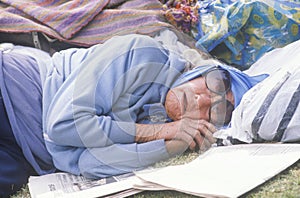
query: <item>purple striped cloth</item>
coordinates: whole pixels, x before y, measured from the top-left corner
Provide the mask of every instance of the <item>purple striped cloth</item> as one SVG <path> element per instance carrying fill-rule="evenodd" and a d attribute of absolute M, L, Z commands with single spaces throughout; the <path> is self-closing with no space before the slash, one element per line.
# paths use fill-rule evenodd
<path fill-rule="evenodd" d="M 173 28 L 165 19 L 162 9 L 162 3 L 158 0 L 70 0 L 0 0 L 0 32 L 22 33 L 39 32 L 43 33 L 50 37 L 69 43 L 84 46 L 89 46 L 98 43 L 102 43 L 109 38 L 115 35 L 121 35 L 133 33 L 137 33 L 150 35 L 165 28 Z"/>

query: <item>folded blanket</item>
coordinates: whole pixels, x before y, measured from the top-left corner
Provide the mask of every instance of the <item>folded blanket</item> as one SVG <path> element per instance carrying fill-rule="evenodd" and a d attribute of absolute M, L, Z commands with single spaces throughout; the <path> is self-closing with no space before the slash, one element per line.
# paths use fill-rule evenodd
<path fill-rule="evenodd" d="M 114 35 L 122 35 L 132 33 L 153 34 L 167 27 L 171 27 L 171 25 L 165 21 L 162 10 L 162 3 L 158 0 L 131 0 L 127 1 L 123 0 L 94 0 L 86 1 L 72 0 L 74 1 L 60 0 L 47 1 L 41 0 L 0 0 L 0 32 L 19 33 L 41 32 L 48 36 L 65 42 L 82 46 L 89 46 L 98 43 L 102 43 L 106 40 Z"/>

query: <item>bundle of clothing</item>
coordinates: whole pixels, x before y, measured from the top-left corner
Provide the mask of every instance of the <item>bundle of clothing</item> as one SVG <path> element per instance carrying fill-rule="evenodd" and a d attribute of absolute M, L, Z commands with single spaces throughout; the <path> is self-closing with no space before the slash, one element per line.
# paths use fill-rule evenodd
<path fill-rule="evenodd" d="M 56 51 L 74 46 L 88 47 L 95 44 L 102 43 L 113 36 L 118 35 L 124 35 L 132 33 L 144 34 L 152 36 L 156 33 L 164 29 L 173 27 L 165 18 L 162 11 L 163 3 L 158 0 L 132 0 L 128 1 L 122 0 L 102 0 L 80 1 L 79 0 L 69 1 L 53 0 L 55 1 L 33 0 L 0 0 L 0 42 L 5 42 L 10 41 L 16 44 L 24 45 L 32 43 L 34 47 L 41 48 L 45 51 L 49 51 L 49 49 L 45 50 L 41 40 L 47 42 Z M 26 39 L 32 40 L 32 42 L 24 43 Z M 58 45 L 59 42 L 65 44 L 65 46 Z M 16 43 L 17 39 L 21 42 Z"/>

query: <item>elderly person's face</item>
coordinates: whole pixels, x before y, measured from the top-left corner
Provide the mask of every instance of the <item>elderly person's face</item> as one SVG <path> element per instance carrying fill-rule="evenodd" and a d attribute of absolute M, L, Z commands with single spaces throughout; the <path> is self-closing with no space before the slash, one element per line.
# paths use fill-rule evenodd
<path fill-rule="evenodd" d="M 229 89 L 225 88 L 224 82 L 221 80 L 214 77 L 214 80 L 210 81 L 211 79 L 202 76 L 187 82 L 179 86 L 169 90 L 166 97 L 165 106 L 168 116 L 173 120 L 179 120 L 185 117 L 195 119 L 203 119 L 217 125 L 227 124 L 231 118 L 231 114 L 234 108 L 234 97 L 229 84 Z M 225 89 L 223 94 L 218 93 L 218 90 L 222 90 Z M 210 87 L 210 85 L 212 83 L 216 84 Z M 208 84 L 210 88 L 208 88 Z"/>

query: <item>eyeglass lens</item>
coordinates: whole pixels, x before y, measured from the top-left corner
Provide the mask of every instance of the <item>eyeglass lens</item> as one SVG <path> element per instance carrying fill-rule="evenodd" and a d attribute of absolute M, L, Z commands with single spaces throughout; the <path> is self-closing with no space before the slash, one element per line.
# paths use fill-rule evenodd
<path fill-rule="evenodd" d="M 216 69 L 211 71 L 206 74 L 206 80 L 207 88 L 211 91 L 218 94 L 223 94 L 227 92 L 230 88 L 231 84 L 230 75 L 228 72 L 228 71 L 221 69 Z"/>
<path fill-rule="evenodd" d="M 234 111 L 234 106 L 227 100 L 222 100 L 218 102 L 213 104 L 211 107 L 210 112 L 210 122 L 216 125 L 217 126 L 221 126 L 230 122 L 232 114 L 233 109 Z"/>

